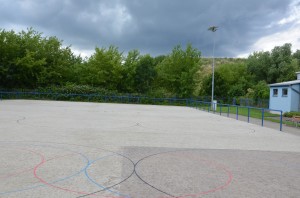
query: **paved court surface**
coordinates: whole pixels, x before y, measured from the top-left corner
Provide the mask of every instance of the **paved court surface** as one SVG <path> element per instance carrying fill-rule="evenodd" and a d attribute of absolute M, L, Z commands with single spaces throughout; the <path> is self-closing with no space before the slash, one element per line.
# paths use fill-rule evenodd
<path fill-rule="evenodd" d="M 282 132 L 186 107 L 155 106 L 67 102 L 16 100 L 2 100 L 0 106 L 0 197 L 92 197 L 115 198 L 162 198 L 231 197 L 235 198 L 248 197 L 300 197 L 300 136 Z"/>

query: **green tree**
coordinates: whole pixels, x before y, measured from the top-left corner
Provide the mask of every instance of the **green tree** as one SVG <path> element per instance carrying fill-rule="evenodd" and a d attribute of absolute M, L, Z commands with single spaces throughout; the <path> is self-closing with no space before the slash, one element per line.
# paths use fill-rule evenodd
<path fill-rule="evenodd" d="M 91 56 L 87 62 L 85 67 L 82 72 L 83 78 L 82 82 L 89 85 L 102 87 L 111 90 L 120 90 L 122 86 L 122 77 L 123 79 L 122 72 L 122 54 L 118 50 L 118 48 L 114 46 L 110 46 L 108 49 L 104 48 L 96 48 L 95 53 Z"/>
<path fill-rule="evenodd" d="M 42 39 L 42 46 L 39 50 L 40 55 L 45 58 L 46 64 L 40 76 L 39 80 L 39 84 L 43 86 L 48 85 L 62 85 L 69 81 L 74 80 L 73 71 L 75 65 L 81 64 L 82 58 L 79 56 L 74 55 L 70 47 L 71 46 L 66 47 L 62 47 L 62 41 L 55 37 L 51 37 Z"/>
<path fill-rule="evenodd" d="M 215 72 L 214 79 L 214 96 L 219 97 L 223 97 L 227 96 L 228 91 L 229 89 L 229 85 L 224 76 L 220 72 L 216 70 Z M 203 81 L 203 95 L 210 96 L 212 92 L 212 75 L 209 75 L 205 77 Z"/>
<path fill-rule="evenodd" d="M 138 93 L 142 93 L 144 94 L 148 92 L 152 86 L 152 84 L 155 78 L 156 74 L 156 72 L 154 66 L 154 59 L 149 55 L 143 55 L 145 56 L 141 56 L 140 59 L 137 64 L 135 78 L 134 80 L 135 88 Z"/>
<path fill-rule="evenodd" d="M 154 58 L 154 63 L 155 67 L 161 63 L 162 62 L 163 62 L 166 57 L 165 55 L 160 55 L 155 57 Z"/>
<path fill-rule="evenodd" d="M 287 81 L 287 80 L 291 80 L 291 75 L 295 76 L 294 75 L 295 70 L 294 69 L 292 64 L 292 53 L 291 48 L 292 44 L 287 43 L 282 46 L 275 46 L 271 52 L 271 57 L 272 63 L 268 71 L 268 79 L 267 79 L 269 83 Z"/>
<path fill-rule="evenodd" d="M 196 72 L 200 69 L 200 62 L 201 52 L 194 48 L 189 43 L 184 51 L 180 46 L 176 46 L 173 50 L 171 54 L 169 55 L 157 66 L 158 84 L 163 87 L 170 92 L 180 97 L 190 97 L 193 93 L 195 89 L 196 76 Z"/>
<path fill-rule="evenodd" d="M 13 31 L 9 31 L 1 30 L 0 37 L 0 53 L 1 51 L 0 66 L 1 83 L 4 87 L 11 88 L 17 87 L 20 88 L 32 88 L 37 86 L 37 80 L 42 68 L 46 63 L 44 58 L 39 55 L 40 43 L 42 39 L 41 34 L 37 32 L 31 28 L 26 31 L 28 32 L 23 31 L 17 34 Z"/>
<path fill-rule="evenodd" d="M 294 79 L 295 73 L 297 69 L 297 65 L 293 62 L 293 58 L 291 48 L 291 44 L 287 43 L 282 46 L 277 46 L 273 48 L 271 52 L 255 52 L 248 57 L 247 65 L 249 73 L 254 77 L 255 82 L 264 81 L 268 83 L 272 83 L 286 81 Z"/>
<path fill-rule="evenodd" d="M 2 87 L 11 88 L 35 88 L 41 85 L 44 86 L 52 84 L 63 84 L 69 80 L 72 67 L 75 63 L 80 64 L 81 62 L 81 58 L 74 55 L 69 47 L 62 47 L 62 41 L 60 41 L 55 37 L 50 37 L 48 38 L 42 37 L 42 34 L 30 28 L 26 31 L 22 31 L 16 34 L 14 31 L 10 31 L 0 30 L 0 51 L 1 55 L 0 62 L 0 79 Z"/>
<path fill-rule="evenodd" d="M 269 68 L 271 64 L 271 60 L 270 53 L 268 52 L 255 52 L 249 56 L 247 62 L 247 67 L 248 71 L 252 76 L 255 82 L 257 82 L 263 80 L 267 80 Z"/>
<path fill-rule="evenodd" d="M 300 50 L 299 49 L 297 50 L 296 51 L 293 55 L 293 59 L 296 61 L 297 65 L 297 69 L 300 69 Z"/>
<path fill-rule="evenodd" d="M 247 68 L 246 64 L 242 63 L 226 63 L 221 65 L 220 65 L 216 68 L 215 75 L 215 96 L 218 97 L 237 97 L 245 95 L 248 88 L 251 87 L 251 77 L 247 72 Z M 212 79 L 211 74 L 204 78 L 203 95 L 211 95 L 211 83 Z"/>
<path fill-rule="evenodd" d="M 137 50 L 133 50 L 129 51 L 127 56 L 125 59 L 123 66 L 123 78 L 121 91 L 124 92 L 134 92 L 135 90 L 135 79 L 136 71 L 138 63 L 140 60 L 140 52 Z"/>
<path fill-rule="evenodd" d="M 13 78 L 18 80 L 19 85 L 14 85 L 22 88 L 32 88 L 37 87 L 37 84 L 39 76 L 42 70 L 46 63 L 45 58 L 39 59 L 36 58 L 36 54 L 35 52 L 31 52 L 26 50 L 25 56 L 21 58 L 16 58 L 15 61 L 15 65 L 18 69 L 18 76 L 19 77 Z"/>
<path fill-rule="evenodd" d="M 264 81 L 259 81 L 254 87 L 254 98 L 255 100 L 260 99 L 269 99 L 269 89 L 270 91 L 268 84 Z"/>

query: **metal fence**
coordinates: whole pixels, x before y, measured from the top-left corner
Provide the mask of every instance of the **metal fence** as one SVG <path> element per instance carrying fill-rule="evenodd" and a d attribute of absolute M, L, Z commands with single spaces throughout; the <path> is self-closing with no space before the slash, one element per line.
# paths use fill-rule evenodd
<path fill-rule="evenodd" d="M 217 103 L 212 105 L 211 102 L 204 101 L 192 99 L 166 98 L 160 98 L 125 95 L 121 96 L 115 95 L 86 94 L 61 93 L 47 92 L 37 92 L 33 91 L 23 92 L 17 91 L 13 92 L 9 91 L 0 91 L 0 99 L 25 99 L 48 100 L 75 101 L 99 102 L 114 103 L 144 104 L 164 105 L 181 106 L 187 106 L 197 108 L 197 109 L 228 117 L 235 118 L 235 119 L 253 123 L 265 126 L 265 121 L 270 121 L 274 124 L 279 124 L 279 130 L 282 131 L 282 122 L 283 112 L 279 110 L 270 109 L 266 108 L 259 108 L 248 106 L 233 105 L 227 104 Z"/>
<path fill-rule="evenodd" d="M 283 117 L 283 112 L 280 110 L 271 109 L 267 108 L 260 108 L 248 106 L 233 105 L 227 104 L 217 103 L 212 105 L 211 102 L 207 102 L 194 100 L 189 100 L 190 105 L 188 106 L 191 106 L 200 110 L 201 110 L 224 116 L 233 118 L 237 120 L 241 120 L 250 123 L 258 124 L 262 126 L 265 126 L 265 121 L 267 121 L 273 125 L 278 125 L 279 130 L 282 131 Z"/>
<path fill-rule="evenodd" d="M 245 106 L 249 106 L 263 108 L 269 108 L 269 100 L 267 99 L 262 99 L 258 98 L 258 99 L 249 98 L 245 98 L 239 97 L 240 98 L 232 97 L 215 97 L 214 99 L 218 101 L 219 103 L 226 104 L 238 105 Z M 212 101 L 211 100 L 211 96 L 199 96 L 198 95 L 197 100 L 208 102 Z"/>

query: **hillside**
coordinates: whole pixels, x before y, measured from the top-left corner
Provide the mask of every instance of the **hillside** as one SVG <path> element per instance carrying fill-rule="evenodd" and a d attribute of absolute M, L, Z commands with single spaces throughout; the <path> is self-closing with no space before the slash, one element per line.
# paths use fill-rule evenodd
<path fill-rule="evenodd" d="M 225 64 L 229 64 L 246 63 L 246 62 L 247 59 L 239 58 L 215 58 L 215 69 L 217 69 L 220 65 Z M 202 72 L 201 73 L 205 75 L 206 74 L 211 74 L 212 70 L 212 60 L 211 58 L 203 57 L 201 59 Z"/>

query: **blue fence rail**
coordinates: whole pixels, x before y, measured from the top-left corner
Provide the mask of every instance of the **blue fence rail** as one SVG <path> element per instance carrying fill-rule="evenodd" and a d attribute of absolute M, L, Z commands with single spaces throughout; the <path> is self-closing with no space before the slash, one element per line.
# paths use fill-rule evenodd
<path fill-rule="evenodd" d="M 283 112 L 279 110 L 270 109 L 266 108 L 259 108 L 247 106 L 234 105 L 218 103 L 213 105 L 209 102 L 199 100 L 191 99 L 165 98 L 157 98 L 141 96 L 123 95 L 124 96 L 112 95 L 90 94 L 57 93 L 49 92 L 20 92 L 0 91 L 0 99 L 26 99 L 49 100 L 78 101 L 98 102 L 117 103 L 142 104 L 164 105 L 183 106 L 187 106 L 195 108 L 201 110 L 214 113 L 223 116 L 232 117 L 239 120 L 247 121 L 249 124 L 251 120 L 259 121 L 261 126 L 264 126 L 266 120 L 274 122 L 279 124 L 279 130 L 282 131 L 282 122 Z"/>
<path fill-rule="evenodd" d="M 270 121 L 274 124 L 278 123 L 279 127 L 279 130 L 282 131 L 283 123 L 283 112 L 280 110 L 271 109 L 267 108 L 259 108 L 248 106 L 233 105 L 227 104 L 217 103 L 212 105 L 211 102 L 207 102 L 194 100 L 190 100 L 190 106 L 191 106 L 200 110 L 201 110 L 218 114 L 229 117 L 233 117 L 237 120 L 242 120 L 248 122 L 253 121 L 253 123 L 259 124 L 263 127 L 265 125 L 265 121 Z"/>
<path fill-rule="evenodd" d="M 269 108 L 269 100 L 267 99 L 263 99 L 259 98 L 255 99 L 251 98 L 246 98 L 238 97 L 240 98 L 232 97 L 215 97 L 214 99 L 218 101 L 219 103 L 226 104 L 236 105 L 245 106 L 249 106 L 261 108 Z M 198 95 L 197 100 L 208 102 L 212 101 L 211 100 L 211 96 L 199 96 Z"/>

